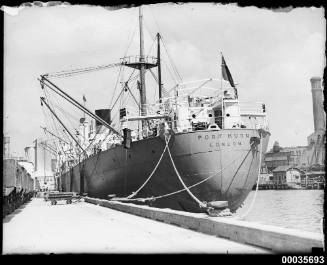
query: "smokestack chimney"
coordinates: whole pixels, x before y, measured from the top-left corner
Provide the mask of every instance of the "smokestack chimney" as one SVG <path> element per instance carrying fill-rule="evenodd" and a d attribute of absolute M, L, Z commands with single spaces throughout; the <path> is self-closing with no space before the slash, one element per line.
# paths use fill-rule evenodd
<path fill-rule="evenodd" d="M 320 129 L 324 129 L 325 125 L 326 119 L 323 106 L 323 91 L 321 83 L 321 78 L 319 77 L 313 77 L 310 79 L 311 85 L 312 96 L 313 106 L 314 128 L 315 132 Z"/>
<path fill-rule="evenodd" d="M 34 154 L 35 155 L 34 162 L 34 171 L 37 171 L 38 167 L 37 160 L 38 158 L 37 157 L 38 147 L 37 149 L 38 145 L 37 140 L 36 138 L 34 142 L 33 140 L 33 144 L 35 141 Z"/>
<path fill-rule="evenodd" d="M 5 137 L 4 135 L 3 140 L 3 152 L 4 158 L 9 158 L 10 156 L 10 137 Z"/>

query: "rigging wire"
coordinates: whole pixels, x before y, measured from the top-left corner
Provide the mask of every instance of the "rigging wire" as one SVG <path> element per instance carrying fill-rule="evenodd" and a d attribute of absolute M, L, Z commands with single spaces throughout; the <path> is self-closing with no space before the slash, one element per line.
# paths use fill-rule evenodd
<path fill-rule="evenodd" d="M 51 137 L 52 137 L 56 147 L 57 154 L 59 154 L 60 150 L 64 156 L 65 154 L 65 153 L 62 146 L 61 141 L 57 139 L 56 140 L 52 134 Z M 44 131 L 46 135 L 46 131 L 44 129 Z"/>
<path fill-rule="evenodd" d="M 137 26 L 138 24 L 137 23 L 133 23 L 134 27 L 132 35 L 129 36 L 131 36 L 130 40 L 128 37 L 128 42 L 127 42 L 128 44 L 126 50 L 124 54 L 124 58 L 126 56 L 129 49 L 132 43 L 136 32 Z M 136 20 L 138 19 L 134 17 L 134 20 Z M 131 32 L 127 33 L 130 34 L 130 33 Z"/>
<path fill-rule="evenodd" d="M 46 76 L 54 78 L 65 77 L 84 73 L 89 72 L 100 70 L 113 67 L 114 66 L 119 65 L 117 64 L 111 64 L 107 65 L 101 65 L 93 67 L 83 68 L 76 69 L 68 71 L 64 71 L 56 72 L 51 74 L 47 74 Z M 135 34 L 136 28 L 136 22 L 134 28 L 132 35 L 131 33 L 131 37 L 128 45 L 126 49 L 125 55 L 125 57 L 130 47 Z M 56 108 L 60 110 L 71 124 L 73 128 L 74 127 L 70 119 L 67 117 L 68 113 L 66 112 L 56 104 Z M 122 68 L 122 64 L 120 64 L 119 63 L 120 67 L 117 80 L 115 86 L 114 95 L 116 90 L 118 82 L 121 72 Z M 121 106 L 127 102 L 129 98 L 129 93 L 126 98 L 121 98 L 120 102 L 120 106 Z M 178 77 L 181 78 L 175 66 L 175 65 L 172 64 L 173 70 Z M 155 37 L 149 50 L 149 54 L 152 50 L 155 42 Z M 112 110 L 115 106 L 115 105 L 122 93 L 122 91 L 113 105 L 111 106 Z M 135 69 L 134 69 L 127 82 L 129 82 L 132 78 L 133 72 L 134 74 Z M 147 31 L 151 34 L 150 30 L 149 29 L 146 24 L 146 27 Z M 167 50 L 166 45 L 165 48 L 168 56 L 170 57 Z M 110 105 L 112 104 L 113 98 L 112 96 L 111 100 Z M 133 79 L 136 79 L 139 75 L 133 77 Z M 58 131 L 57 126 L 56 129 Z M 96 134 L 98 133 L 96 130 Z"/>
<path fill-rule="evenodd" d="M 180 80 L 180 82 L 183 82 L 182 78 L 178 71 L 176 66 L 175 65 L 168 52 L 168 50 L 166 46 L 165 41 L 163 36 L 161 36 L 162 43 L 164 44 L 164 47 L 166 51 L 168 57 L 171 62 L 173 68 L 175 72 Z M 158 32 L 162 32 L 158 23 L 152 11 L 151 7 L 149 7 L 150 11 L 150 12 L 157 27 L 158 31 Z"/>
<path fill-rule="evenodd" d="M 85 73 L 90 72 L 101 70 L 114 67 L 115 66 L 119 65 L 120 67 L 116 84 L 115 85 L 114 93 L 115 93 L 119 78 L 122 68 L 123 65 L 120 62 L 119 64 L 99 65 L 94 67 L 82 68 L 71 70 L 62 71 L 48 74 L 45 76 L 53 78 L 67 77 L 71 76 Z M 136 23 L 134 23 L 134 31 L 132 35 L 128 46 L 126 50 L 125 55 L 126 57 L 126 55 L 134 37 L 136 29 Z M 66 118 L 71 122 L 67 117 L 64 112 L 63 109 L 61 109 Z M 111 106 L 113 98 L 113 96 L 110 103 Z M 98 133 L 97 131 L 96 134 Z"/>
<path fill-rule="evenodd" d="M 56 108 L 58 108 L 62 113 L 71 117 L 71 119 L 75 120 L 73 121 L 77 121 L 80 119 L 78 118 L 70 113 L 71 112 L 66 111 L 57 104 L 56 103 Z"/>
<path fill-rule="evenodd" d="M 183 80 L 177 69 L 177 68 L 172 59 L 170 55 L 166 46 L 165 41 L 163 37 L 164 36 L 161 36 L 162 42 L 165 45 L 163 45 L 167 54 L 169 60 L 170 60 L 173 70 L 177 76 L 180 80 L 180 82 L 183 82 Z"/>
<path fill-rule="evenodd" d="M 70 123 L 72 126 L 72 128 L 76 127 L 76 123 L 78 123 L 80 119 L 69 112 L 65 110 L 61 107 L 60 108 L 59 100 L 58 103 L 54 103 L 54 105 L 59 111 L 60 109 L 60 113 L 61 111 L 65 117 Z M 54 96 L 58 97 L 57 95 Z"/>
<path fill-rule="evenodd" d="M 156 41 L 156 34 L 154 38 L 153 37 L 153 42 L 150 49 L 148 54 L 150 54 L 152 50 L 153 46 Z M 167 67 L 169 72 L 172 79 L 174 79 L 175 83 L 178 83 L 176 79 L 172 73 L 171 72 L 169 68 L 170 67 Z M 149 69 L 154 78 L 158 85 L 158 80 L 156 76 L 154 75 L 153 71 L 150 70 L 152 69 Z M 146 29 L 149 33 L 151 35 L 153 35 L 147 26 L 147 25 L 144 21 Z M 154 19 L 158 29 L 158 32 L 162 32 L 161 31 L 157 22 L 155 18 Z M 177 70 L 176 68 L 175 73 L 177 72 L 177 76 L 179 76 L 181 80 L 181 78 Z M 157 90 L 155 90 L 154 99 L 155 100 L 157 92 Z M 167 94 L 167 90 L 166 93 L 163 89 L 163 94 Z M 169 55 L 167 49 L 166 48 L 166 52 L 169 57 Z M 153 16 L 152 12 L 150 9 L 152 16 Z M 161 59 L 161 61 L 165 61 L 163 60 Z"/>
<path fill-rule="evenodd" d="M 112 110 L 119 99 L 122 93 L 123 92 L 124 92 L 125 87 L 124 84 L 120 93 L 116 99 L 114 103 L 111 107 Z M 135 71 L 135 70 L 134 68 L 128 80 L 125 82 L 123 83 L 128 83 L 130 79 Z"/>
<path fill-rule="evenodd" d="M 114 87 L 114 91 L 110 101 L 109 107 L 110 106 L 112 105 L 112 102 L 114 98 L 114 96 L 116 92 L 117 87 L 119 80 L 120 75 L 123 67 L 123 64 L 122 64 L 119 69 L 119 71 L 116 82 Z"/>
<path fill-rule="evenodd" d="M 90 146 L 94 144 L 93 142 L 94 142 L 96 137 L 100 131 L 100 126 L 96 131 L 95 135 L 91 141 L 91 143 L 87 146 L 85 150 L 87 150 Z M 112 104 L 111 111 L 114 108 L 117 102 L 120 98 L 121 94 L 124 92 L 125 88 L 124 86 L 123 86 L 121 91 L 113 105 Z M 98 144 L 102 144 L 107 138 L 110 134 L 110 130 L 105 137 L 105 138 L 99 141 Z M 135 70 L 136 69 L 134 69 L 130 76 L 128 80 L 129 80 L 130 80 Z M 112 120 L 114 120 L 114 119 L 118 113 L 117 111 L 114 117 L 112 117 Z M 117 85 L 118 83 L 118 79 L 116 83 Z M 130 81 L 126 81 L 128 82 Z"/>
<path fill-rule="evenodd" d="M 44 117 L 45 124 L 47 124 L 46 120 L 45 117 L 46 119 L 46 114 L 44 108 L 42 108 L 42 110 Z M 47 134 L 46 137 L 47 139 L 45 140 L 49 141 L 48 136 Z"/>
<path fill-rule="evenodd" d="M 131 45 L 134 38 L 137 26 L 137 23 L 133 23 L 134 25 L 133 33 L 131 34 L 130 35 L 131 31 L 128 34 L 128 44 L 124 54 L 123 58 L 126 57 L 128 51 Z M 111 98 L 111 101 L 109 105 L 110 107 L 112 104 L 112 103 L 116 90 L 119 80 L 119 79 L 121 72 L 122 69 L 124 65 L 122 64 L 120 68 L 118 76 L 116 82 L 113 95 Z M 135 18 L 134 19 L 135 21 Z"/>
<path fill-rule="evenodd" d="M 131 45 L 134 38 L 137 26 L 137 23 L 133 23 L 134 25 L 134 29 L 130 39 L 128 37 L 128 44 L 124 54 L 124 57 L 126 57 L 128 51 Z M 116 82 L 114 90 L 113 95 L 111 98 L 111 100 L 109 106 L 113 105 L 112 104 L 112 103 L 116 90 L 119 80 L 119 76 L 120 78 L 121 71 L 124 65 L 122 63 L 121 65 L 118 76 Z M 132 32 L 129 32 L 128 35 L 130 38 L 130 33 Z"/>
<path fill-rule="evenodd" d="M 120 62 L 119 64 L 117 63 L 118 64 L 101 65 L 93 67 L 83 68 L 82 68 L 71 70 L 62 71 L 48 74 L 45 76 L 53 78 L 65 77 L 68 77 L 73 75 L 82 74 L 87 72 L 91 72 L 105 69 L 114 67 L 115 66 L 119 65 L 120 67 L 116 84 L 115 83 L 114 95 L 116 90 L 120 74 L 121 74 L 122 66 L 123 66 Z M 132 42 L 135 32 L 136 28 L 136 24 L 135 23 L 134 29 L 134 33 L 133 33 L 129 44 L 126 50 L 125 55 L 126 55 L 129 48 Z M 113 98 L 113 96 L 110 103 L 111 106 Z M 67 117 L 64 112 L 63 112 L 66 117 L 67 119 Z"/>
<path fill-rule="evenodd" d="M 53 78 L 62 78 L 85 73 L 92 72 L 105 69 L 114 67 L 119 65 L 120 67 L 117 80 L 115 86 L 114 93 L 114 95 L 116 90 L 119 78 L 121 73 L 122 67 L 122 63 L 115 63 L 117 64 L 100 65 L 93 67 L 82 68 L 70 70 L 66 70 L 47 74 L 45 76 Z M 135 34 L 137 23 L 133 23 L 134 25 L 134 30 L 132 34 L 128 34 L 131 36 L 129 43 L 125 52 L 125 57 L 127 53 L 129 48 L 130 47 Z M 57 109 L 61 110 L 61 111 L 69 122 L 71 123 L 72 127 L 74 127 L 71 121 L 67 116 L 68 113 L 66 112 L 61 108 L 57 105 L 56 104 Z M 98 133 L 98 129 L 95 133 L 95 138 Z M 111 106 L 113 98 L 113 96 L 110 103 Z M 50 102 L 48 98 L 46 99 Z"/>
<path fill-rule="evenodd" d="M 159 83 L 158 79 L 154 73 L 150 68 L 149 70 L 150 72 L 157 84 L 159 84 Z M 157 92 L 157 89 L 155 89 L 154 97 L 154 101 L 155 100 Z"/>
<path fill-rule="evenodd" d="M 78 120 L 80 119 L 76 117 L 59 106 L 60 105 L 59 100 L 57 94 L 53 94 L 52 97 L 53 95 L 54 100 L 51 101 L 52 106 L 57 109 L 63 114 L 66 119 L 70 124 L 73 129 L 76 127 L 76 122 L 80 121 Z M 72 119 L 73 117 L 74 122 L 69 118 L 68 117 L 69 115 Z M 57 103 L 53 102 L 56 101 Z M 75 121 L 75 125 L 74 123 Z"/>
<path fill-rule="evenodd" d="M 70 77 L 76 75 L 92 72 L 107 69 L 122 65 L 120 64 L 122 63 L 112 63 L 114 64 L 103 65 L 99 65 L 91 67 L 74 69 L 70 70 L 65 70 L 57 72 L 52 73 L 48 73 L 43 76 L 54 79 L 57 78 L 63 78 Z"/>
<path fill-rule="evenodd" d="M 48 114 L 51 116 L 51 119 L 53 123 L 56 133 L 62 137 L 62 138 L 67 140 L 67 142 L 71 142 L 71 138 L 72 137 L 68 136 L 68 132 L 64 129 L 63 130 L 59 129 L 58 129 L 57 125 L 57 121 L 56 123 L 52 114 Z M 52 101 L 50 100 L 49 99 L 50 96 L 47 93 L 45 89 L 44 92 L 45 95 L 49 105 L 54 109 L 54 105 Z"/>
<path fill-rule="evenodd" d="M 60 135 L 61 136 L 62 136 L 61 131 L 61 130 L 58 130 L 57 124 L 54 120 L 53 115 L 52 116 L 49 112 L 48 114 L 47 112 L 48 116 L 46 116 L 51 118 L 48 120 L 52 120 L 52 124 L 51 125 L 53 126 L 50 126 L 52 130 L 56 131 L 56 133 Z M 51 100 L 50 102 L 49 97 L 50 97 L 45 89 L 43 90 L 44 92 L 45 97 L 49 103 L 50 104 L 51 104 Z M 60 133 L 58 132 L 60 131 Z"/>
<path fill-rule="evenodd" d="M 60 148 L 63 153 L 64 154 L 65 154 L 61 144 L 59 143 L 61 142 L 57 143 L 57 141 L 53 139 L 54 144 L 56 149 L 57 154 L 59 150 L 60 150 Z M 52 124 L 48 122 L 49 121 L 45 118 L 51 114 L 46 113 L 43 107 L 42 110 L 42 111 L 44 115 L 45 120 L 45 124 L 48 125 L 46 126 L 51 128 L 53 126 L 51 126 Z M 49 141 L 48 136 L 46 133 L 47 141 Z"/>
<path fill-rule="evenodd" d="M 73 105 L 87 114 L 98 121 L 102 123 L 107 127 L 117 134 L 121 136 L 121 134 L 117 132 L 114 128 L 109 125 L 102 119 L 96 115 L 91 112 L 91 111 L 84 107 L 78 102 L 70 96 L 60 89 L 55 85 L 45 78 L 51 85 L 51 86 L 46 83 L 44 84 L 47 86 L 52 90 L 62 97 L 68 101 Z M 61 93 L 57 92 L 54 88 L 58 89 Z M 51 87 L 52 86 L 54 87 Z"/>
<path fill-rule="evenodd" d="M 45 129 L 44 132 L 46 138 L 46 142 L 52 142 L 54 146 L 49 146 L 52 147 L 54 150 L 55 148 L 56 154 L 58 149 L 58 148 L 56 139 L 52 136 L 51 136 L 45 132 Z"/>
<path fill-rule="evenodd" d="M 152 39 L 152 41 L 151 45 L 147 53 L 148 57 L 149 55 L 149 53 L 150 55 L 156 41 L 156 38 L 154 37 L 150 39 Z"/>
<path fill-rule="evenodd" d="M 169 72 L 171 78 L 172 78 L 175 83 L 176 84 L 178 84 L 179 83 L 177 79 L 172 72 L 168 64 L 167 63 L 164 59 L 161 59 L 161 61 L 168 71 L 168 74 Z"/>

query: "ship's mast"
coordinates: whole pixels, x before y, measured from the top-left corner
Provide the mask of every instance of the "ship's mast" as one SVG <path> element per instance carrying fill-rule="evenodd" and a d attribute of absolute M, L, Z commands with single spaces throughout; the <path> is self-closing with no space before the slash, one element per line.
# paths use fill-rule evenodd
<path fill-rule="evenodd" d="M 158 77 L 159 93 L 159 101 L 161 104 L 162 100 L 162 92 L 161 75 L 161 65 L 160 48 L 160 35 L 161 34 L 157 33 L 157 59 L 158 73 Z"/>
<path fill-rule="evenodd" d="M 139 20 L 140 40 L 140 92 L 141 110 L 141 114 L 142 116 L 146 116 L 146 95 L 145 76 L 145 66 L 144 49 L 144 45 L 143 26 L 143 20 L 142 9 L 140 5 L 139 10 Z"/>
<path fill-rule="evenodd" d="M 123 63 L 125 66 L 130 67 L 136 69 L 140 71 L 140 79 L 138 82 L 138 87 L 140 94 L 140 111 L 141 111 L 140 115 L 143 116 L 147 116 L 147 108 L 146 103 L 147 105 L 146 93 L 145 74 L 146 70 L 158 66 L 158 63 L 153 61 L 149 61 L 147 56 L 146 58 L 144 52 L 144 46 L 143 23 L 143 19 L 142 8 L 140 5 L 139 10 L 139 24 L 140 46 L 140 52 L 139 59 L 135 61 L 131 60 L 124 60 Z M 142 118 L 142 130 L 147 127 L 147 123 L 146 119 Z M 160 84 L 161 82 L 161 75 L 160 78 Z"/>
<path fill-rule="evenodd" d="M 223 77 L 222 72 L 222 51 L 221 53 L 221 66 L 220 75 L 221 91 L 222 98 L 221 101 L 221 126 L 223 130 L 224 127 L 224 95 L 222 81 Z"/>

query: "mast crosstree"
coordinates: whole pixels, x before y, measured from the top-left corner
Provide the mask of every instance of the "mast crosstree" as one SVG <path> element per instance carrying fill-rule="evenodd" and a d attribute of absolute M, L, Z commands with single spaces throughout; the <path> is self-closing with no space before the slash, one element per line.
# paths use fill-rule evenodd
<path fill-rule="evenodd" d="M 139 23 L 140 45 L 140 56 L 132 56 L 124 57 L 122 63 L 124 65 L 131 68 L 138 69 L 140 73 L 139 87 L 140 93 L 141 116 L 147 116 L 147 110 L 146 106 L 147 102 L 146 95 L 146 89 L 145 76 L 146 70 L 150 69 L 154 67 L 158 67 L 159 87 L 159 98 L 161 101 L 161 78 L 160 55 L 160 33 L 157 34 L 158 48 L 158 58 L 151 56 L 145 56 L 144 51 L 144 45 L 143 22 L 143 18 L 142 9 L 140 5 L 139 10 Z M 142 119 L 142 127 L 144 127 L 146 122 Z"/>

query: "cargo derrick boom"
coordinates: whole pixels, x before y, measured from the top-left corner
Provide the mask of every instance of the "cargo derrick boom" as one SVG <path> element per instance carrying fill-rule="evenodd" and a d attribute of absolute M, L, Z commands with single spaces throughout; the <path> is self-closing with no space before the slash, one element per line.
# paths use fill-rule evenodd
<path fill-rule="evenodd" d="M 44 98 L 42 97 L 40 97 L 41 103 L 42 106 L 43 104 L 44 103 L 53 115 L 65 129 L 70 136 L 81 150 L 85 153 L 86 153 L 86 152 L 80 144 L 75 138 L 72 134 L 63 123 L 51 108 L 46 102 Z"/>
<path fill-rule="evenodd" d="M 94 114 L 89 110 L 69 95 L 62 90 L 57 86 L 50 81 L 43 75 L 42 77 L 41 75 L 41 79 L 37 79 L 40 81 L 41 85 L 45 85 L 53 91 L 65 99 L 73 105 L 79 109 L 92 118 L 96 120 L 100 123 L 102 124 L 110 130 L 114 132 L 116 134 L 121 137 L 124 137 L 105 121 L 101 118 L 95 114 Z M 60 92 L 60 93 L 58 92 L 59 90 Z"/>

